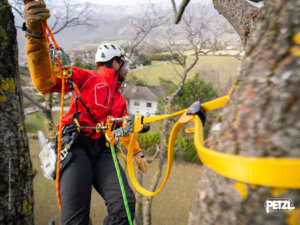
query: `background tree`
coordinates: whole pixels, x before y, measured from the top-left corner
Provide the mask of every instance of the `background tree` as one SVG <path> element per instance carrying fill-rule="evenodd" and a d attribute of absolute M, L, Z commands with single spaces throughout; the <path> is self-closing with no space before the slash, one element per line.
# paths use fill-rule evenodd
<path fill-rule="evenodd" d="M 78 3 L 74 3 L 70 0 L 63 0 L 61 5 L 52 1 L 44 0 L 51 13 L 51 17 L 48 21 L 51 30 L 54 35 L 69 27 L 79 26 L 84 25 L 91 25 L 93 18 L 91 14 L 91 3 L 87 2 L 83 4 Z M 19 16 L 23 18 L 24 0 L 9 0 L 12 7 Z M 16 26 L 20 29 L 22 27 Z"/>
<path fill-rule="evenodd" d="M 0 90 L 0 148 L 1 152 L 0 156 L 1 160 L 0 167 L 1 172 L 0 199 L 1 216 L 0 217 L 0 224 L 34 224 L 33 213 L 33 174 L 28 145 L 28 141 L 24 126 L 24 121 L 21 90 L 21 81 L 19 76 L 18 61 L 18 54 L 16 36 L 16 30 L 14 24 L 14 18 L 9 4 L 7 0 L 0 0 Z"/>
<path fill-rule="evenodd" d="M 164 104 L 162 112 L 164 114 L 170 113 L 171 106 L 175 105 L 175 99 L 179 94 L 182 90 L 186 81 L 187 76 L 190 71 L 196 64 L 199 58 L 199 53 L 207 53 L 203 49 L 205 43 L 207 43 L 207 38 L 204 34 L 205 24 L 201 27 L 193 26 L 196 22 L 200 21 L 201 15 L 196 16 L 191 12 L 183 18 L 183 23 L 178 33 L 170 30 L 169 29 L 167 33 L 168 47 L 169 51 L 172 56 L 171 61 L 175 72 L 178 76 L 179 80 L 179 84 L 176 86 L 171 93 L 163 99 Z M 158 166 L 156 174 L 150 186 L 149 190 L 154 191 L 157 187 L 161 177 L 162 173 L 162 169 L 165 158 L 167 146 L 167 141 L 169 138 L 170 128 L 172 121 L 168 120 L 163 120 L 162 125 L 158 157 Z M 146 198 L 144 203 L 143 212 L 143 225 L 151 225 L 151 208 L 153 200 L 153 196 L 152 198 Z M 185 40 L 188 40 L 186 44 L 188 49 L 193 49 L 193 54 L 190 56 L 190 60 L 188 60 L 188 53 L 181 48 L 179 46 L 174 37 L 180 34 Z M 174 87 L 170 82 L 165 82 L 166 86 Z M 175 65 L 179 65 L 181 67 L 181 71 L 176 69 Z"/>
<path fill-rule="evenodd" d="M 237 0 L 224 1 L 220 0 L 213 0 L 215 8 L 228 19 L 240 36 L 246 51 L 246 56 L 237 77 L 237 85 L 230 101 L 223 111 L 221 130 L 210 137 L 208 147 L 225 153 L 262 157 L 300 157 L 299 149 L 300 145 L 299 139 L 300 129 L 299 122 L 300 88 L 300 74 L 299 70 L 300 58 L 294 53 L 295 45 L 300 42 L 295 36 L 300 37 L 300 2 L 296 0 L 287 1 L 281 0 L 276 1 L 264 0 L 264 7 L 260 10 L 250 5 L 247 1 Z M 293 200 L 296 208 L 300 206 L 300 195 L 299 190 L 286 190 L 260 186 L 243 185 L 248 194 L 242 197 L 234 187 L 235 181 L 224 177 L 205 167 L 204 167 L 197 192 L 194 205 L 190 215 L 188 224 L 287 224 L 299 224 L 299 210 L 291 211 L 287 213 L 267 214 L 264 208 L 264 203 L 267 198 L 275 197 L 288 197 Z"/>
<path fill-rule="evenodd" d="M 130 20 L 130 25 L 132 32 L 129 44 L 129 46 L 125 49 L 128 54 L 131 61 L 134 61 L 134 53 L 136 53 L 142 45 L 146 38 L 154 29 L 158 27 L 164 23 L 165 17 L 164 15 L 161 15 L 161 13 L 153 4 L 149 3 L 150 4 L 145 5 L 139 18 L 133 19 L 135 20 Z"/>

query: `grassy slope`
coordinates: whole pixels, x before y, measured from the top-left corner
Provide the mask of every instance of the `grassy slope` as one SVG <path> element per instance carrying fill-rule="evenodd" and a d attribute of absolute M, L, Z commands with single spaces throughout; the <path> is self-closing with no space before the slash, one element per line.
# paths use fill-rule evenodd
<path fill-rule="evenodd" d="M 236 71 L 240 63 L 235 57 L 227 56 L 200 56 L 198 61 L 195 67 L 190 71 L 189 76 L 193 76 L 197 72 L 198 72 L 204 76 L 208 73 L 217 73 L 222 72 L 223 77 L 234 76 L 236 73 Z M 153 66 L 145 68 L 141 70 L 130 72 L 143 79 L 150 85 L 159 85 L 159 77 L 163 77 L 164 79 L 168 79 L 178 83 L 180 81 L 180 77 L 174 71 L 173 66 L 168 62 L 159 62 L 155 61 L 157 62 L 153 62 Z M 175 67 L 177 71 L 182 73 L 183 69 L 177 65 Z M 191 55 L 188 59 L 188 65 L 190 65 L 193 59 Z"/>

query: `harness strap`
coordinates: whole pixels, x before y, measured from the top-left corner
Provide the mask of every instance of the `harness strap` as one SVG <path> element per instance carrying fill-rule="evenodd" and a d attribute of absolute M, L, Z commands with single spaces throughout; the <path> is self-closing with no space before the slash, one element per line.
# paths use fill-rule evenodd
<path fill-rule="evenodd" d="M 93 115 L 89 109 L 82 100 L 80 92 L 77 86 L 74 82 L 72 78 L 68 78 L 66 81 L 72 94 L 75 99 L 75 107 L 76 111 L 75 116 L 78 122 L 79 120 L 79 115 L 80 113 L 78 111 L 78 102 L 79 100 L 84 108 L 85 108 L 86 112 L 88 112 L 93 119 L 96 124 L 98 124 L 98 122 L 94 115 Z"/>

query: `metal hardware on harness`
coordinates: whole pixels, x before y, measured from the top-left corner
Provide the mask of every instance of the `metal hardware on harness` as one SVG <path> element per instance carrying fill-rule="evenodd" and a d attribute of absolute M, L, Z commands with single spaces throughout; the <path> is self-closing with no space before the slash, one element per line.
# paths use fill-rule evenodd
<path fill-rule="evenodd" d="M 196 101 L 198 102 L 193 103 L 191 107 L 189 108 L 185 114 L 188 115 L 198 115 L 200 118 L 203 124 L 204 125 L 205 125 L 206 119 L 206 112 L 201 106 L 201 105 L 200 101 Z"/>
<path fill-rule="evenodd" d="M 66 147 L 62 150 L 61 151 L 61 155 L 60 156 L 62 162 L 65 158 L 66 158 L 69 153 L 67 147 Z"/>
<path fill-rule="evenodd" d="M 122 127 L 121 128 L 115 129 L 113 132 L 114 136 L 117 137 L 124 137 L 129 136 L 129 132 Z"/>
<path fill-rule="evenodd" d="M 79 122 L 77 118 L 74 118 L 73 120 L 76 125 L 78 133 L 79 132 L 80 132 L 81 127 L 80 126 Z"/>
<path fill-rule="evenodd" d="M 143 130 L 144 126 L 143 121 L 143 115 L 141 114 L 135 114 L 135 115 L 128 117 L 126 121 L 126 125 L 124 122 L 125 129 L 130 132 L 133 132 L 138 133 Z"/>
<path fill-rule="evenodd" d="M 118 144 L 119 142 L 119 137 L 122 137 L 129 136 L 129 132 L 122 127 L 117 129 L 116 129 L 113 131 L 112 132 L 114 136 L 115 140 L 115 144 Z"/>

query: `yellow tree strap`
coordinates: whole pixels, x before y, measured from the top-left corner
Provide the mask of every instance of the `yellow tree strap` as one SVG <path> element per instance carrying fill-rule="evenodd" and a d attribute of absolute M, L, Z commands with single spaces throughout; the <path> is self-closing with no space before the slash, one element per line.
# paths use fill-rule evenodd
<path fill-rule="evenodd" d="M 135 133 L 132 135 L 128 151 L 128 160 L 127 158 L 128 166 L 128 171 L 131 182 L 137 191 L 141 193 L 141 194 L 145 196 L 150 197 L 157 195 L 162 189 L 166 183 L 168 178 L 171 171 L 173 158 L 173 151 L 176 138 L 178 133 L 183 125 L 183 124 L 180 126 L 174 126 L 169 140 L 168 149 L 168 157 L 167 155 L 168 162 L 167 164 L 165 176 L 162 183 L 158 189 L 156 191 L 152 192 L 148 190 L 147 190 L 140 185 L 137 180 L 134 172 L 133 161 L 133 146 L 136 139 L 139 133 Z"/>
<path fill-rule="evenodd" d="M 195 123 L 194 142 L 198 155 L 204 165 L 224 176 L 235 180 L 252 184 L 285 188 L 300 188 L 300 158 L 269 158 L 247 157 L 223 153 L 203 147 L 203 126 L 199 117 L 195 115 L 183 115 L 187 110 L 182 110 L 182 111 L 168 115 L 155 116 L 151 117 L 145 117 L 143 120 L 144 123 L 149 123 L 171 117 L 180 115 L 182 116 L 178 122 L 174 125 L 169 138 L 168 151 L 168 159 L 165 176 L 161 185 L 156 191 L 152 192 L 140 186 L 135 176 L 133 165 L 133 148 L 135 140 L 137 139 L 138 133 L 132 135 L 128 150 L 128 166 L 129 176 L 135 189 L 143 195 L 149 197 L 153 196 L 159 193 L 166 183 L 171 170 L 173 157 L 173 151 L 176 138 L 180 130 L 187 122 L 192 121 Z M 207 111 L 216 109 L 225 105 L 229 99 L 228 95 L 200 105 Z"/>
<path fill-rule="evenodd" d="M 228 154 L 215 151 L 204 147 L 203 144 L 203 129 L 201 120 L 195 115 L 194 120 L 195 125 L 194 142 L 199 157 L 203 163 L 205 165 L 211 169 L 222 175 L 232 179 L 251 184 L 284 188 L 300 188 L 300 158 L 277 158 L 255 157 L 248 157 Z"/>

